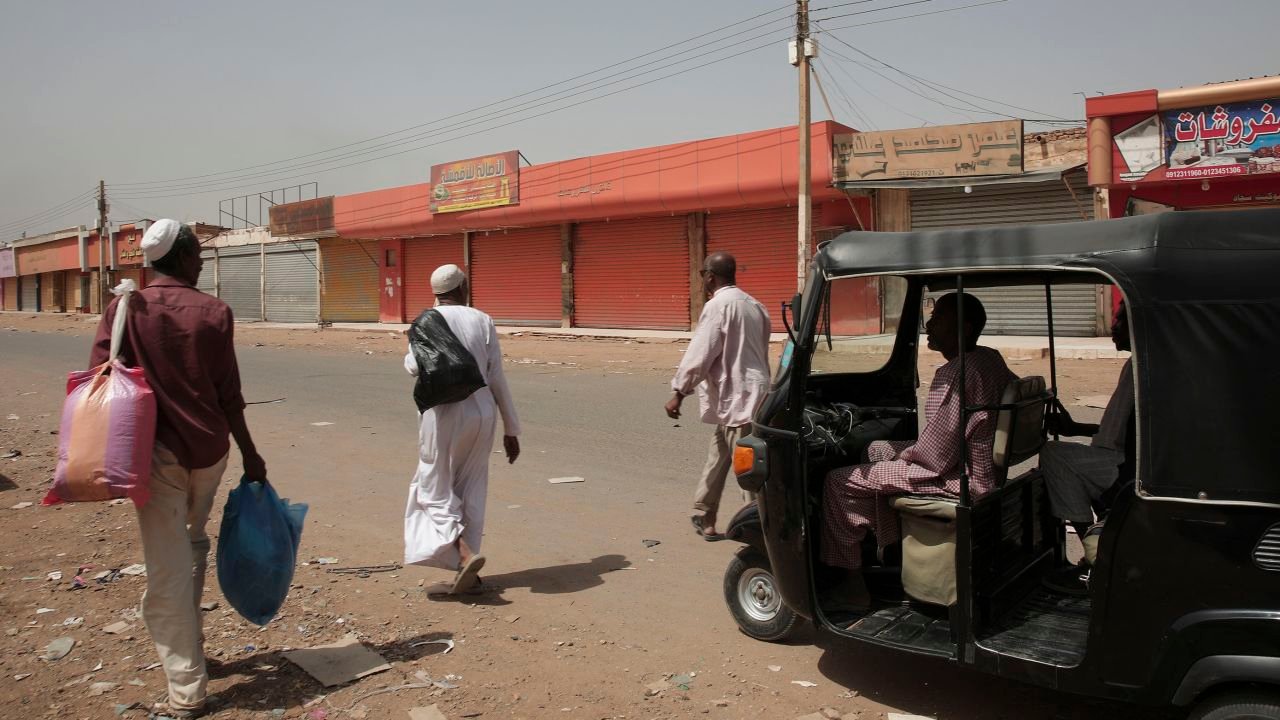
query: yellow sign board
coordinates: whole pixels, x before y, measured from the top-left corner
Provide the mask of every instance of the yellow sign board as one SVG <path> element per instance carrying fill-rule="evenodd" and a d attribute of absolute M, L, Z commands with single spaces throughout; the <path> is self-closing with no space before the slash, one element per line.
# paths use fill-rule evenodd
<path fill-rule="evenodd" d="M 1020 174 L 1023 170 L 1023 127 L 1021 119 L 993 122 L 835 135 L 833 139 L 834 181 L 867 181 L 896 179 L 982 176 Z"/>

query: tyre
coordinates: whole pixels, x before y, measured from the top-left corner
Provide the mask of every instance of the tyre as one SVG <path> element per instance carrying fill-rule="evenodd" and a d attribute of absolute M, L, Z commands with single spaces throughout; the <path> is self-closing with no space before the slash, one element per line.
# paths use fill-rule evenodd
<path fill-rule="evenodd" d="M 778 642 L 792 637 L 797 628 L 799 617 L 783 603 L 767 557 L 752 547 L 743 547 L 736 554 L 727 568 L 723 585 L 726 602 L 739 628 L 749 636 L 763 641 Z"/>
<path fill-rule="evenodd" d="M 1252 688 L 1240 688 L 1211 695 L 1197 704 L 1189 715 L 1189 720 L 1280 720 L 1280 691 L 1274 689 Z"/>

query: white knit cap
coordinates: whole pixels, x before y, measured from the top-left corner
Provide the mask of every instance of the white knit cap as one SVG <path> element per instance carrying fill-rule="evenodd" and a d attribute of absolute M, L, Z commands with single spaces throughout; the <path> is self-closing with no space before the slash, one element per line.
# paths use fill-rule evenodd
<path fill-rule="evenodd" d="M 162 219 L 153 223 L 147 230 L 141 242 L 141 248 L 147 260 L 154 263 L 167 255 L 172 248 L 181 227 L 180 223 L 172 219 Z"/>
<path fill-rule="evenodd" d="M 432 273 L 430 281 L 434 295 L 441 295 L 446 294 L 460 287 L 466 279 L 465 273 L 455 264 L 447 264 L 439 267 Z"/>

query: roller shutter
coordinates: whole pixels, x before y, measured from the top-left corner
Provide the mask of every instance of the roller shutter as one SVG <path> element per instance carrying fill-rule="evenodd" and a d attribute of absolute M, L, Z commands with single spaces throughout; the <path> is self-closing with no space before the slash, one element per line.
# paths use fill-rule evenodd
<path fill-rule="evenodd" d="M 196 288 L 210 295 L 217 296 L 217 255 L 215 250 L 207 250 L 202 253 L 202 258 L 204 262 L 203 268 L 198 280 Z"/>
<path fill-rule="evenodd" d="M 430 276 L 439 266 L 452 263 L 464 267 L 462 235 L 448 235 L 409 239 L 404 242 L 402 277 L 406 319 L 412 322 L 423 310 L 434 306 L 435 299 L 430 284 Z"/>
<path fill-rule="evenodd" d="M 472 301 L 475 306 L 487 313 L 498 323 L 559 326 L 562 317 L 561 229 L 557 226 L 474 234 L 471 239 L 471 257 Z"/>
<path fill-rule="evenodd" d="M 39 293 L 38 276 L 33 275 L 19 277 L 20 310 L 30 312 L 38 311 L 39 307 L 38 297 Z"/>
<path fill-rule="evenodd" d="M 66 312 L 65 281 L 66 274 L 62 271 L 55 271 L 42 274 L 41 281 L 41 311 L 46 312 L 59 313 Z"/>
<path fill-rule="evenodd" d="M 1087 186 L 1083 172 L 1066 174 L 1075 197 L 1061 180 L 1038 183 L 971 186 L 972 193 L 965 193 L 963 188 L 940 188 L 911 191 L 912 230 L 917 230 L 1045 223 L 1074 222 L 1093 218 L 1092 190 Z M 987 335 L 1046 335 L 1044 288 L 978 288 L 974 292 L 983 302 L 988 314 Z M 1098 335 L 1101 329 L 1098 286 L 1090 284 L 1054 287 L 1055 335 L 1088 337 Z"/>
<path fill-rule="evenodd" d="M 574 243 L 574 318 L 576 326 L 606 328 L 689 329 L 690 275 L 686 217 L 642 219 L 579 224 Z"/>
<path fill-rule="evenodd" d="M 796 252 L 797 210 L 793 207 L 711 214 L 706 219 L 706 251 L 708 255 L 715 252 L 727 251 L 735 257 L 737 264 L 737 285 L 764 305 L 768 312 L 775 332 L 784 332 L 780 303 L 790 300 L 796 291 Z"/>
<path fill-rule="evenodd" d="M 268 245 L 265 250 L 265 290 L 266 320 L 273 322 L 296 323 L 315 323 L 318 319 L 318 272 L 315 241 L 291 241 L 275 245 Z"/>
<path fill-rule="evenodd" d="M 18 309 L 18 277 L 10 277 L 2 279 L 3 285 L 3 306 L 5 310 L 12 311 Z"/>
<path fill-rule="evenodd" d="M 331 322 L 377 322 L 379 318 L 379 299 L 378 288 L 379 270 L 377 262 L 378 245 L 377 241 L 361 241 L 340 239 L 320 240 L 320 252 L 322 276 L 321 289 L 321 319 Z"/>
<path fill-rule="evenodd" d="M 218 273 L 219 297 L 230 306 L 236 321 L 260 321 L 262 312 L 261 297 L 261 266 L 260 249 L 257 245 L 240 248 L 223 248 L 218 251 Z"/>

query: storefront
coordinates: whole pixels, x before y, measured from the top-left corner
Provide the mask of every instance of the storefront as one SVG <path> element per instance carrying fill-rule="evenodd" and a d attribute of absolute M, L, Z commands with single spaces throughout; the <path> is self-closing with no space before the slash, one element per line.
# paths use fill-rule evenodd
<path fill-rule="evenodd" d="M 36 312 L 75 312 L 83 257 L 83 237 L 78 227 L 66 230 L 16 241 L 13 248 L 15 268 L 17 273 L 16 301 L 21 311 Z"/>
<path fill-rule="evenodd" d="M 319 241 L 320 269 L 321 273 L 320 304 L 321 320 L 328 322 L 378 322 L 378 278 L 377 243 L 339 239 L 324 239 Z"/>
<path fill-rule="evenodd" d="M 272 208 L 272 235 L 327 233 L 348 242 L 361 241 L 377 265 L 378 320 L 405 323 L 435 302 L 429 284 L 430 273 L 441 264 L 456 263 L 469 271 L 473 303 L 504 324 L 576 327 L 690 329 L 704 303 L 698 272 L 707 253 L 726 249 L 739 257 L 739 284 L 767 305 L 776 330 L 782 330 L 780 305 L 797 290 L 797 131 L 791 127 L 521 167 L 514 151 L 433 167 L 436 183 L 398 187 Z M 851 130 L 832 121 L 812 125 L 813 231 L 872 228 L 871 206 L 865 194 L 850 198 L 832 188 L 832 134 Z M 468 186 L 471 169 L 486 177 L 487 185 Z M 322 243 L 322 276 L 330 272 L 323 250 L 337 240 Z M 325 319 L 342 313 L 325 299 Z"/>
<path fill-rule="evenodd" d="M 1114 217 L 1172 210 L 1280 207 L 1280 75 L 1171 90 L 1148 90 L 1089 98 L 1085 104 L 1089 125 L 1089 184 L 1106 192 L 1109 216 Z"/>
<path fill-rule="evenodd" d="M 0 310 L 13 311 L 18 310 L 18 281 L 13 249 L 3 247 L 0 251 Z"/>
<path fill-rule="evenodd" d="M 263 303 L 266 321 L 289 323 L 314 323 L 319 321 L 319 268 L 315 241 L 304 240 L 270 244 L 264 247 Z"/>

